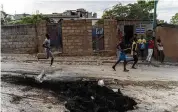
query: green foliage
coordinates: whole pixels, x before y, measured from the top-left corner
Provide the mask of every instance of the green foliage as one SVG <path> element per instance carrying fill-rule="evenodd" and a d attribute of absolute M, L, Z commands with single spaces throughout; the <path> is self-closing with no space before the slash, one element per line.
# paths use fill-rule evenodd
<path fill-rule="evenodd" d="M 96 24 L 104 24 L 104 19 L 101 19 L 97 21 Z"/>
<path fill-rule="evenodd" d="M 31 15 L 33 16 L 28 16 L 23 18 L 20 20 L 14 21 L 10 23 L 13 24 L 34 24 L 38 23 L 43 20 L 45 20 L 49 22 L 49 18 L 45 17 L 44 17 L 41 15 Z"/>
<path fill-rule="evenodd" d="M 153 0 L 149 1 L 142 0 L 138 0 L 137 3 L 131 4 L 130 4 L 123 6 L 121 3 L 114 5 L 112 9 L 108 10 L 105 11 L 102 17 L 103 18 L 114 18 L 122 20 L 123 19 L 138 19 L 143 20 L 147 19 L 148 20 L 153 19 L 153 13 L 150 12 L 154 9 L 154 2 Z"/>
<path fill-rule="evenodd" d="M 164 20 L 157 20 L 157 24 L 161 24 L 166 23 Z"/>
<path fill-rule="evenodd" d="M 176 13 L 173 17 L 172 15 L 171 23 L 177 25 L 178 25 L 178 13 Z"/>

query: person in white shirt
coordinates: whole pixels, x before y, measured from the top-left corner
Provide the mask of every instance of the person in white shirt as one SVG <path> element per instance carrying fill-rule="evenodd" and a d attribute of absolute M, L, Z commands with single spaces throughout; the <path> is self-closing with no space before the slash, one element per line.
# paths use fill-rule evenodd
<path fill-rule="evenodd" d="M 165 56 L 163 50 L 164 50 L 163 45 L 164 44 L 162 44 L 160 39 L 158 39 L 157 42 L 158 55 L 158 59 L 162 64 L 164 62 L 164 58 Z"/>
<path fill-rule="evenodd" d="M 46 54 L 47 56 L 47 60 L 50 56 L 51 58 L 51 66 L 52 66 L 54 58 L 50 48 L 50 38 L 48 34 L 46 34 L 46 38 L 43 43 L 43 48 L 44 46 Z"/>

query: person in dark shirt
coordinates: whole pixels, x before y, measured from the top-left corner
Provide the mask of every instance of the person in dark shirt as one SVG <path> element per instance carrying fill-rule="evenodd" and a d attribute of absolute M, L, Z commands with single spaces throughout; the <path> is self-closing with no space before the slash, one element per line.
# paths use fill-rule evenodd
<path fill-rule="evenodd" d="M 120 50 L 120 55 L 118 60 L 112 67 L 116 72 L 116 69 L 115 68 L 118 63 L 122 60 L 125 62 L 123 64 L 124 68 L 124 72 L 128 72 L 129 70 L 126 69 L 127 62 L 126 59 L 126 50 L 127 50 L 123 41 L 120 43 L 119 44 L 117 47 L 118 48 L 119 46 Z"/>
<path fill-rule="evenodd" d="M 133 56 L 133 60 L 130 61 L 134 61 L 133 65 L 132 66 L 133 69 L 136 69 L 135 66 L 137 64 L 138 60 L 138 51 L 137 42 L 137 38 L 134 38 L 133 41 L 132 46 L 131 55 Z"/>

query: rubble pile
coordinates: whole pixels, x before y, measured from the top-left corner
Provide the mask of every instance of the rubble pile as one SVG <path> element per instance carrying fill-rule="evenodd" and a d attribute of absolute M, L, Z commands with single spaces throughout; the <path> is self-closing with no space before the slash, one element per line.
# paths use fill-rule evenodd
<path fill-rule="evenodd" d="M 68 110 L 70 110 L 70 112 L 124 112 L 128 110 L 133 110 L 135 105 L 137 104 L 134 100 L 127 96 L 124 96 L 119 90 L 117 93 L 110 89 L 104 86 L 102 86 L 104 87 L 98 86 L 96 82 L 81 82 L 77 83 L 72 83 L 67 85 L 66 88 L 67 89 L 64 93 L 64 95 L 70 97 L 65 105 Z"/>
<path fill-rule="evenodd" d="M 64 96 L 66 101 L 65 106 L 70 112 L 124 112 L 129 110 L 133 110 L 134 108 L 137 104 L 133 99 L 127 96 L 124 96 L 118 89 L 118 92 L 115 92 L 111 89 L 105 86 L 99 86 L 97 82 L 98 81 L 80 81 L 82 80 L 76 81 L 65 82 L 63 81 L 45 81 L 41 83 L 36 82 L 34 78 L 14 77 L 9 78 L 7 77 L 1 78 L 2 80 L 17 84 L 30 86 L 32 87 L 50 90 L 54 92 L 57 96 Z"/>

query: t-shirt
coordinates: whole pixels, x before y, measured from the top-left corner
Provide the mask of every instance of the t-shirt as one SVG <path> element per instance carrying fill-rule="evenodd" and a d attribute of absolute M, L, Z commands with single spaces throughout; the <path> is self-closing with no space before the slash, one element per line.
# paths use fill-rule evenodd
<path fill-rule="evenodd" d="M 146 42 L 146 40 L 144 39 L 139 39 L 138 42 L 140 44 L 145 44 Z"/>
<path fill-rule="evenodd" d="M 126 48 L 124 43 L 122 41 L 119 45 L 121 50 L 124 50 Z"/>
<path fill-rule="evenodd" d="M 159 51 L 163 50 L 163 45 L 162 44 L 158 42 L 157 45 Z"/>
<path fill-rule="evenodd" d="M 50 39 L 45 39 L 46 40 L 42 43 L 47 47 L 50 48 Z"/>
<path fill-rule="evenodd" d="M 148 47 L 149 49 L 153 49 L 154 47 L 154 41 L 152 40 L 151 39 L 148 43 Z"/>
<path fill-rule="evenodd" d="M 137 43 L 135 42 L 132 43 L 132 48 L 131 55 L 137 55 Z"/>

